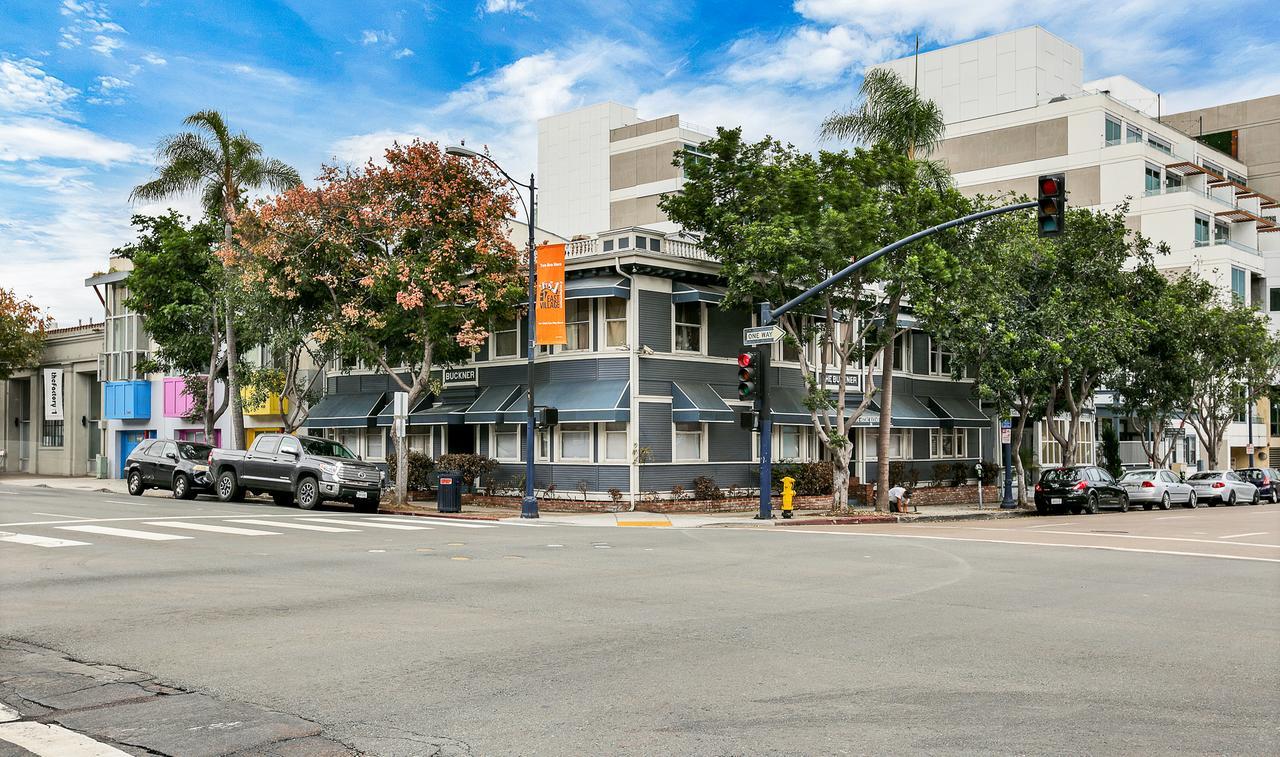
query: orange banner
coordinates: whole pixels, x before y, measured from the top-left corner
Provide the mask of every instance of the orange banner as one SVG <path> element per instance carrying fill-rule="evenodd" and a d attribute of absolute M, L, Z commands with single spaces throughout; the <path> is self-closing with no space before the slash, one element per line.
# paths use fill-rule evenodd
<path fill-rule="evenodd" d="M 565 244 L 550 244 L 537 246 L 537 281 L 535 342 L 539 345 L 562 345 L 567 343 L 565 320 Z"/>

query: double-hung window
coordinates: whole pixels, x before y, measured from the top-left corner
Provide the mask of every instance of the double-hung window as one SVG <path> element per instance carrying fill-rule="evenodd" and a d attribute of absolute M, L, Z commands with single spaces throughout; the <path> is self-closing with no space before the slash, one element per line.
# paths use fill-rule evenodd
<path fill-rule="evenodd" d="M 627 462 L 629 458 L 628 431 L 627 424 L 623 422 L 611 422 L 604 424 L 603 441 L 603 449 L 602 460 L 609 462 Z"/>
<path fill-rule="evenodd" d="M 906 430 L 895 430 L 890 432 L 889 439 L 889 460 L 901 460 L 910 459 L 912 451 L 911 444 L 911 432 Z M 864 433 L 866 455 L 870 459 L 876 458 L 878 453 L 878 435 L 871 430 Z"/>
<path fill-rule="evenodd" d="M 384 434 L 385 428 L 379 428 L 371 429 L 366 432 L 366 456 L 372 459 L 383 459 L 385 446 L 384 443 Z"/>
<path fill-rule="evenodd" d="M 493 455 L 496 460 L 515 461 L 520 460 L 520 452 L 519 429 L 516 425 L 501 424 L 493 426 Z"/>
<path fill-rule="evenodd" d="M 1243 303 L 1247 302 L 1247 274 L 1242 268 L 1231 267 L 1231 287 L 1233 294 L 1239 301 Z"/>
<path fill-rule="evenodd" d="M 1160 194 L 1162 183 L 1161 168 L 1146 163 L 1144 172 L 1145 176 L 1145 189 L 1147 195 Z"/>
<path fill-rule="evenodd" d="M 778 426 L 778 454 L 780 460 L 802 460 L 808 456 L 808 431 L 805 427 L 790 425 Z"/>
<path fill-rule="evenodd" d="M 933 429 L 930 433 L 930 457 L 937 459 L 948 459 L 963 458 L 967 456 L 967 431 L 963 429 Z"/>
<path fill-rule="evenodd" d="M 552 431 L 550 427 L 541 426 L 536 429 L 537 459 L 542 460 L 550 460 Z"/>
<path fill-rule="evenodd" d="M 948 350 L 942 348 L 940 344 L 934 339 L 930 338 L 929 342 L 930 346 L 929 359 L 929 374 L 951 376 L 954 358 L 954 353 Z"/>
<path fill-rule="evenodd" d="M 1108 115 L 1105 118 L 1105 124 L 1104 137 L 1106 146 L 1111 146 L 1120 144 L 1121 140 L 1122 126 L 1120 120 Z"/>
<path fill-rule="evenodd" d="M 494 325 L 491 340 L 491 355 L 493 359 L 518 356 L 518 320 L 514 317 L 498 321 Z"/>
<path fill-rule="evenodd" d="M 1194 221 L 1195 225 L 1194 230 L 1194 246 L 1199 247 L 1210 245 L 1210 221 L 1207 216 L 1196 214 Z"/>
<path fill-rule="evenodd" d="M 573 299 L 567 301 L 565 310 L 566 342 L 560 351 L 581 351 L 590 350 L 591 312 L 592 299 Z"/>
<path fill-rule="evenodd" d="M 591 461 L 591 425 L 586 423 L 563 423 L 558 426 L 560 445 L 558 460 L 563 461 Z"/>
<path fill-rule="evenodd" d="M 703 341 L 703 322 L 704 308 L 701 302 L 674 303 L 674 349 L 678 352 L 688 352 L 701 353 Z"/>
<path fill-rule="evenodd" d="M 604 299 L 604 315 L 605 327 L 604 342 L 606 347 L 624 347 L 628 345 L 627 324 L 627 300 L 616 297 L 609 297 Z"/>
<path fill-rule="evenodd" d="M 673 459 L 677 461 L 699 461 L 703 459 L 703 449 L 704 427 L 700 422 L 676 422 L 674 428 Z"/>

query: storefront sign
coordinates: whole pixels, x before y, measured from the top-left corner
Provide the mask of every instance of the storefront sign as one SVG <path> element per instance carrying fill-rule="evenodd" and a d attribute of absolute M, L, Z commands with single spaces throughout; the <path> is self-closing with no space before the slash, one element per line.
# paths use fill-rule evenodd
<path fill-rule="evenodd" d="M 63 368 L 47 368 L 43 370 L 44 384 L 44 419 L 49 420 L 64 420 L 63 401 Z"/>
<path fill-rule="evenodd" d="M 537 250 L 536 324 L 535 341 L 537 345 L 562 345 L 567 343 L 565 320 L 565 272 L 564 268 L 565 244 L 540 245 Z"/>
<path fill-rule="evenodd" d="M 844 384 L 847 392 L 862 392 L 862 372 L 854 366 L 844 374 Z M 841 381 L 841 377 L 839 373 L 822 373 L 820 384 L 827 390 L 835 392 L 839 390 Z"/>
<path fill-rule="evenodd" d="M 443 373 L 443 382 L 446 386 L 469 385 L 477 385 L 478 381 L 478 371 L 476 367 L 468 367 L 466 368 L 455 368 L 445 369 Z"/>

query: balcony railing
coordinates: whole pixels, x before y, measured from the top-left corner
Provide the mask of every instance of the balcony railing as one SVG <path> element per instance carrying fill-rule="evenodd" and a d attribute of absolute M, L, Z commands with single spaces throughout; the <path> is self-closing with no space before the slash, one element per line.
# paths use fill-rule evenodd
<path fill-rule="evenodd" d="M 571 241 L 566 248 L 566 258 L 570 259 L 603 255 L 620 255 L 643 254 L 674 257 L 709 262 L 718 262 L 716 258 L 705 251 L 696 243 L 675 239 L 660 239 L 660 250 L 642 249 L 630 247 L 622 248 L 616 247 L 609 251 L 604 251 L 601 237 Z M 604 238 L 616 241 L 618 237 L 608 236 Z"/>

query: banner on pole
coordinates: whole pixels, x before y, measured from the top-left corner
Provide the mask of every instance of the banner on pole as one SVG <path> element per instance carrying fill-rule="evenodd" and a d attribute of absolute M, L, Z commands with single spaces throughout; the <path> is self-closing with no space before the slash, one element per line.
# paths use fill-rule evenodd
<path fill-rule="evenodd" d="M 44 380 L 44 419 L 49 420 L 64 420 L 63 401 L 63 368 L 47 368 L 43 370 Z"/>
<path fill-rule="evenodd" d="M 549 244 L 537 246 L 537 280 L 535 322 L 535 344 L 540 345 L 562 345 L 567 343 L 565 320 L 565 244 Z"/>

